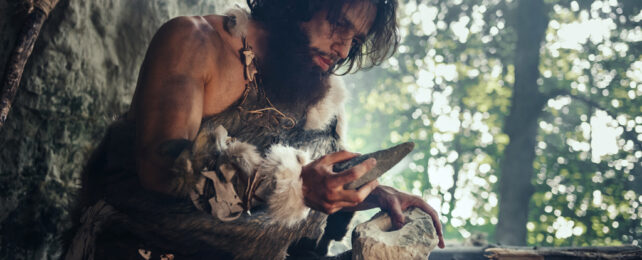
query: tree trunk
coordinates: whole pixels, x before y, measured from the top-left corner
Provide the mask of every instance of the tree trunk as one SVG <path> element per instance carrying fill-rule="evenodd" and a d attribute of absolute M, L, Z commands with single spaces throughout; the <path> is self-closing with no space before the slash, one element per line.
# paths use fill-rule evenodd
<path fill-rule="evenodd" d="M 520 0 L 517 7 L 514 27 L 517 34 L 517 41 L 515 57 L 515 82 L 513 92 L 511 110 L 505 121 L 504 130 L 511 140 L 504 151 L 501 163 L 501 175 L 499 183 L 499 215 L 496 230 L 497 242 L 506 245 L 526 245 L 526 225 L 528 218 L 528 210 L 529 202 L 534 190 L 531 182 L 533 174 L 533 163 L 535 156 L 535 149 L 538 124 L 538 118 L 543 107 L 545 97 L 539 92 L 537 82 L 539 75 L 539 52 L 548 22 L 548 13 L 542 0 Z"/>

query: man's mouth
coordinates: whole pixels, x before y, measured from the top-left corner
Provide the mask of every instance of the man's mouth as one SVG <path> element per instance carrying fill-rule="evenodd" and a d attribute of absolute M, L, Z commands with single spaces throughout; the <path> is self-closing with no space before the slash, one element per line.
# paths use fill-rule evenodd
<path fill-rule="evenodd" d="M 322 55 L 315 55 L 314 58 L 315 63 L 320 66 L 323 71 L 328 71 L 331 66 L 332 66 L 334 62 L 330 59 L 325 57 Z"/>

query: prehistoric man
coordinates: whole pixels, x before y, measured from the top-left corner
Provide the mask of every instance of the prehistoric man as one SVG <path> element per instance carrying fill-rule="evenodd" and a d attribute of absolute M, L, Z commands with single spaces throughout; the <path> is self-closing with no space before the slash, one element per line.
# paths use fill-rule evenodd
<path fill-rule="evenodd" d="M 130 259 L 174 256 L 178 259 L 229 259 L 279 259 L 325 255 L 329 239 L 337 239 L 345 234 L 345 228 L 354 211 L 378 207 L 390 214 L 396 228 L 404 224 L 402 211 L 417 206 L 432 216 L 439 238 L 439 247 L 445 247 L 437 213 L 420 198 L 402 193 L 373 181 L 356 190 L 344 190 L 343 185 L 360 177 L 376 164 L 372 158 L 344 172 L 332 172 L 333 164 L 357 156 L 342 149 L 341 138 L 343 89 L 333 75 L 337 70 L 352 71 L 379 64 L 392 54 L 397 45 L 396 20 L 396 0 L 248 0 L 250 15 L 239 11 L 226 16 L 178 17 L 162 26 L 152 40 L 141 68 L 138 83 L 129 112 L 111 126 L 102 142 L 92 156 L 84 172 L 81 199 L 82 217 L 74 239 L 67 253 L 67 258 L 89 258 Z M 270 181 L 257 181 L 261 175 Z"/>

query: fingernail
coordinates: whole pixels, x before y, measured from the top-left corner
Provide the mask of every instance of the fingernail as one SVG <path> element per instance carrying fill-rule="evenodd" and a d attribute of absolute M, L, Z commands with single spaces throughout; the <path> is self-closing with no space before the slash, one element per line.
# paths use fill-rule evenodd
<path fill-rule="evenodd" d="M 369 158 L 371 159 L 367 159 L 369 160 L 369 164 L 374 165 L 376 164 L 376 159 L 374 158 Z"/>

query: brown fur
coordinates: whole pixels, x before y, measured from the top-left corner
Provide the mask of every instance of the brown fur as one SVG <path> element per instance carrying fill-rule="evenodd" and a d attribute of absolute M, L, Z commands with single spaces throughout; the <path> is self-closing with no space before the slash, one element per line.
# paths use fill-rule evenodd
<path fill-rule="evenodd" d="M 285 259 L 289 248 L 293 256 L 307 254 L 317 249 L 323 254 L 327 249 L 327 238 L 318 249 L 317 242 L 323 233 L 327 216 L 323 212 L 311 211 L 306 220 L 290 227 L 273 220 L 265 210 L 260 208 L 253 211 L 252 215 L 243 214 L 240 218 L 229 222 L 222 222 L 211 215 L 196 208 L 186 196 L 168 196 L 144 190 L 138 181 L 131 152 L 133 141 L 133 123 L 118 121 L 112 125 L 99 149 L 94 154 L 92 164 L 88 166 L 83 186 L 85 191 L 84 206 L 91 205 L 101 198 L 119 212 L 104 228 L 97 241 L 97 251 L 117 257 L 121 254 L 136 254 L 138 248 L 148 248 L 155 252 L 165 252 L 188 257 L 196 257 L 203 253 L 214 259 L 257 259 Z M 177 169 L 184 168 L 183 172 L 177 171 L 177 190 L 181 194 L 194 183 L 194 170 L 206 164 L 208 156 L 198 156 L 209 153 L 202 151 L 215 151 L 216 142 L 211 139 L 216 128 L 223 125 L 236 140 L 253 144 L 263 157 L 270 146 L 278 143 L 308 151 L 315 158 L 341 149 L 340 137 L 336 129 L 336 116 L 325 129 L 309 130 L 304 129 L 306 118 L 304 113 L 280 109 L 298 119 L 294 128 L 284 127 L 286 120 L 268 112 L 258 115 L 246 112 L 267 106 L 263 95 L 252 90 L 246 101 L 204 121 L 201 126 L 202 139 L 197 138 L 194 145 L 182 145 L 191 151 L 180 156 L 197 155 L 192 160 L 176 165 Z M 340 230 L 345 228 L 345 223 L 338 225 Z"/>

